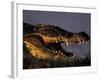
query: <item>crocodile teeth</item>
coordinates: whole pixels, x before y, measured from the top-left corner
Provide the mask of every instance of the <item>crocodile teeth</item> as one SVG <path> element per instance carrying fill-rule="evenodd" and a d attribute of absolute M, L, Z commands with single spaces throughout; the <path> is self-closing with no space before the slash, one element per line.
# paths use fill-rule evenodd
<path fill-rule="evenodd" d="M 69 43 L 71 44 L 73 42 L 70 41 Z"/>
<path fill-rule="evenodd" d="M 64 55 L 63 55 L 64 57 L 66 56 Z"/>
<path fill-rule="evenodd" d="M 65 41 L 63 37 L 62 40 L 63 41 Z"/>
<path fill-rule="evenodd" d="M 64 43 L 68 46 L 68 42 Z"/>
<path fill-rule="evenodd" d="M 55 51 L 55 53 L 58 53 L 58 51 Z"/>
<path fill-rule="evenodd" d="M 68 42 L 67 38 L 66 40 L 65 38 L 65 42 Z"/>
<path fill-rule="evenodd" d="M 51 52 L 53 50 L 48 50 Z"/>
<path fill-rule="evenodd" d="M 51 51 L 54 53 L 55 53 L 55 51 Z"/>
<path fill-rule="evenodd" d="M 83 56 L 80 56 L 80 58 L 85 59 L 87 57 Z"/>
<path fill-rule="evenodd" d="M 58 52 L 61 53 L 60 49 Z"/>
<path fill-rule="evenodd" d="M 52 52 L 52 50 L 48 49 L 47 48 L 48 51 Z"/>
<path fill-rule="evenodd" d="M 63 39 L 59 38 L 59 42 L 63 41 L 61 40 Z"/>
<path fill-rule="evenodd" d="M 65 57 L 64 53 L 62 56 Z"/>
<path fill-rule="evenodd" d="M 58 43 L 58 40 L 56 40 L 56 43 Z"/>
<path fill-rule="evenodd" d="M 63 52 L 61 52 L 61 55 L 63 55 Z"/>

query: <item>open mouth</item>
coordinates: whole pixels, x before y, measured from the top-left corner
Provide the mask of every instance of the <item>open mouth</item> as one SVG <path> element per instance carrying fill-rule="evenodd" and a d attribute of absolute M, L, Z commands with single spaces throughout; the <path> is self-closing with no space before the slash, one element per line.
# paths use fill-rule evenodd
<path fill-rule="evenodd" d="M 24 68 L 28 68 L 27 65 L 31 65 L 33 69 L 35 66 L 36 68 L 36 63 L 39 68 L 42 66 L 40 65 L 46 65 L 46 67 L 57 67 L 64 66 L 62 67 L 71 66 L 84 66 L 89 65 L 91 64 L 90 59 L 91 61 L 90 46 L 90 38 L 87 33 L 83 32 L 74 33 L 67 31 L 64 30 L 59 27 L 52 26 L 48 25 L 46 25 L 40 26 L 42 25 L 37 26 L 33 25 L 35 26 L 30 25 L 30 27 L 25 26 L 27 27 L 24 28 L 23 45 L 24 43 L 23 49 L 24 53 L 23 60 L 25 66 L 24 67 Z"/>
<path fill-rule="evenodd" d="M 86 56 L 90 57 L 88 55 L 90 47 L 89 43 L 90 45 L 90 43 L 86 38 L 82 37 L 82 39 L 80 36 L 74 35 L 73 37 L 73 35 L 69 37 L 69 35 L 66 40 L 66 37 L 57 37 L 59 38 L 55 37 L 57 38 L 50 37 L 52 38 L 48 37 L 50 38 L 46 37 L 43 37 L 43 41 L 44 41 L 43 43 L 42 40 L 39 39 L 39 36 L 38 39 L 34 40 L 36 38 L 33 38 L 38 36 L 36 35 L 41 35 L 39 34 L 32 35 L 34 34 L 30 35 L 30 39 L 28 34 L 28 41 L 32 43 L 32 45 L 35 45 L 36 42 L 38 48 L 39 46 L 40 48 L 40 44 L 43 51 L 41 53 L 43 52 L 44 54 L 45 52 L 50 54 L 51 55 L 53 56 L 51 57 L 55 57 L 59 55 L 60 57 L 64 57 L 68 59 L 69 58 L 81 58 L 79 57 L 85 58 Z M 41 55 L 41 57 L 45 57 L 43 56 Z M 78 35 L 80 35 L 79 33 Z M 32 51 L 34 52 L 34 50 Z M 32 54 L 34 55 L 34 53 Z"/>
<path fill-rule="evenodd" d="M 72 43 L 72 42 L 65 44 L 67 43 L 62 43 L 58 44 L 60 43 L 58 42 L 54 44 L 49 45 L 51 44 L 48 45 L 51 47 L 46 48 L 47 52 L 53 56 L 52 59 L 56 61 L 60 58 L 63 59 L 65 60 L 63 61 L 68 61 L 72 62 L 70 61 L 74 62 L 72 61 L 83 59 L 83 60 L 87 58 L 90 59 L 90 41 L 85 41 L 87 42 L 83 41 L 85 42 L 82 42 L 78 43 L 80 42 L 76 43 Z M 59 56 L 58 58 L 56 57 Z M 54 48 L 55 46 L 55 50 Z"/>
<path fill-rule="evenodd" d="M 70 53 L 74 54 L 77 58 L 84 57 L 85 59 L 86 56 L 91 57 L 89 56 L 90 52 L 90 41 L 85 41 L 87 42 L 76 43 L 72 43 L 65 45 L 67 44 L 63 43 L 61 45 L 65 52 L 65 54 L 69 54 Z M 73 55 L 72 54 L 72 56 L 73 56 Z"/>
<path fill-rule="evenodd" d="M 71 58 L 75 58 L 74 57 L 78 58 L 83 57 L 81 58 L 86 58 L 86 56 L 91 57 L 89 56 L 90 52 L 89 53 L 90 49 L 90 41 L 89 41 L 85 38 L 81 39 L 83 38 L 73 37 L 75 38 L 70 38 L 66 40 L 66 39 L 63 38 L 62 40 L 61 38 L 55 41 L 55 43 L 50 44 L 46 47 L 48 47 L 47 50 L 48 51 L 53 55 L 59 55 Z"/>

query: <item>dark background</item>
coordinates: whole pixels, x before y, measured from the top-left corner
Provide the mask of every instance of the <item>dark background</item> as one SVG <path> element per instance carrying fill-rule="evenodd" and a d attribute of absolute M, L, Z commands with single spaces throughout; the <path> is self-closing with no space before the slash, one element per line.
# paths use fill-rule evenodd
<path fill-rule="evenodd" d="M 85 32 L 90 36 L 91 36 L 90 34 L 91 14 L 87 13 L 78 13 L 62 12 L 53 12 L 49 11 L 51 12 L 47 11 L 35 11 L 27 10 L 23 10 L 23 22 L 25 22 L 33 25 L 36 24 L 49 24 L 53 25 L 58 26 L 68 31 L 73 32 L 79 32 L 83 31 Z M 89 40 L 87 44 L 82 44 L 78 46 L 79 45 L 69 45 L 68 47 L 64 46 L 63 46 L 65 50 L 70 51 L 76 52 L 74 53 L 78 56 L 89 56 L 90 58 L 90 42 Z"/>

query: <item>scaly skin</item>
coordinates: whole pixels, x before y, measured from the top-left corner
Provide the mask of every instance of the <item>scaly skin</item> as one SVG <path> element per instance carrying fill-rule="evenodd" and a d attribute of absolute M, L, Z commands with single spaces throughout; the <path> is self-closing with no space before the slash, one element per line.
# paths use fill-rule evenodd
<path fill-rule="evenodd" d="M 49 25 L 38 24 L 36 25 L 32 25 L 24 23 L 24 32 L 23 34 L 24 38 L 23 36 L 24 43 L 27 48 L 28 50 L 29 48 L 29 53 L 33 54 L 31 55 L 38 59 L 42 59 L 46 60 L 47 59 L 55 60 L 62 59 L 60 60 L 64 59 L 65 61 L 68 60 L 73 60 L 75 58 L 75 54 L 71 52 L 69 52 L 63 51 L 65 50 L 61 47 L 61 43 L 67 44 L 65 45 L 68 46 L 70 44 L 79 44 L 83 43 L 88 40 L 89 40 L 89 36 L 84 32 L 74 33 L 66 31 L 62 29 L 57 26 Z"/>

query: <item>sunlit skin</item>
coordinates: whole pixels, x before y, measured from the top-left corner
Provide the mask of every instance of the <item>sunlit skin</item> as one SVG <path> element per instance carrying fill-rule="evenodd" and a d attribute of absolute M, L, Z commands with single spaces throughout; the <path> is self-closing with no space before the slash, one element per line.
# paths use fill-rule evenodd
<path fill-rule="evenodd" d="M 83 32 L 79 33 L 70 33 L 70 32 L 65 35 L 60 34 L 63 30 L 58 28 L 58 27 L 53 26 L 53 27 L 49 25 L 45 25 L 39 24 L 40 25 L 36 25 L 37 32 L 35 33 L 25 34 L 24 37 L 24 44 L 26 44 L 26 46 L 29 50 L 32 55 L 33 56 L 39 59 L 45 59 L 43 60 L 47 59 L 51 59 L 55 60 L 60 59 L 64 59 L 65 61 L 68 60 L 74 60 L 75 58 L 75 54 L 71 52 L 67 52 L 68 55 L 66 55 L 66 54 L 63 50 L 62 48 L 58 50 L 56 47 L 52 47 L 54 46 L 50 44 L 52 44 L 60 46 L 61 43 L 67 44 L 65 45 L 67 46 L 71 44 L 78 44 L 78 45 L 82 43 L 83 43 L 88 40 L 86 33 Z M 52 31 L 53 29 L 53 32 L 49 33 L 51 32 L 48 32 L 50 30 Z M 57 31 L 60 33 L 58 33 L 54 32 Z M 48 46 L 51 48 L 46 47 Z M 47 29 L 49 28 L 49 30 Z M 55 35 L 52 35 L 53 34 Z"/>

